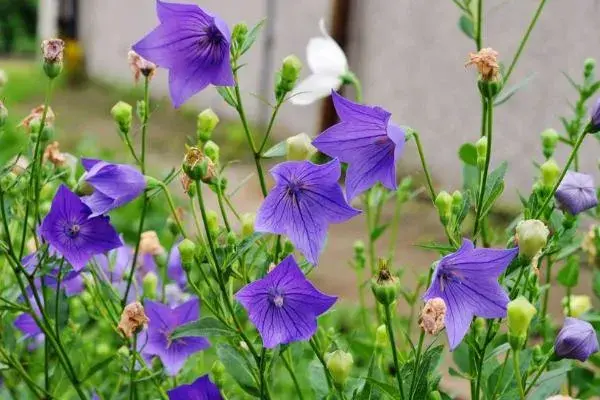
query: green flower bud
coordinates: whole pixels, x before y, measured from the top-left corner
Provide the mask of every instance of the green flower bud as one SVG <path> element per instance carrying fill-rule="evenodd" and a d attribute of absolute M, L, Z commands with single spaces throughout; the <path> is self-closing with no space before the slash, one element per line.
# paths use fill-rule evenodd
<path fill-rule="evenodd" d="M 143 295 L 147 298 L 152 299 L 156 298 L 158 283 L 158 276 L 153 272 L 148 272 L 144 277 L 142 281 Z"/>
<path fill-rule="evenodd" d="M 232 42 L 239 48 L 241 48 L 246 39 L 248 32 L 248 26 L 243 22 L 241 22 L 234 25 L 232 32 Z"/>
<path fill-rule="evenodd" d="M 335 384 L 339 387 L 343 387 L 347 379 L 350 374 L 353 364 L 353 358 L 351 354 L 341 350 L 337 350 L 331 353 L 326 353 L 324 357 L 325 359 L 327 368 L 331 375 Z"/>
<path fill-rule="evenodd" d="M 559 177 L 561 172 L 559 167 L 555 161 L 551 159 L 549 159 L 540 166 L 541 177 L 542 185 L 547 188 L 552 188 L 556 182 Z"/>
<path fill-rule="evenodd" d="M 487 155 L 487 151 L 488 141 L 487 137 L 481 137 L 475 144 L 477 156 L 477 165 L 479 169 L 484 169 Z"/>
<path fill-rule="evenodd" d="M 216 211 L 208 209 L 206 213 L 207 223 L 207 228 L 211 234 L 212 235 L 214 236 L 218 234 L 219 228 L 218 215 Z"/>
<path fill-rule="evenodd" d="M 278 78 L 275 87 L 275 94 L 277 99 L 280 100 L 284 98 L 286 94 L 290 92 L 294 87 L 302 69 L 302 63 L 299 58 L 294 55 L 290 55 L 284 58 L 281 70 L 278 74 Z"/>
<path fill-rule="evenodd" d="M 428 394 L 428 399 L 426 400 L 442 400 L 442 397 L 439 391 L 433 391 Z"/>
<path fill-rule="evenodd" d="M 145 119 L 146 115 L 146 102 L 143 100 L 138 100 L 136 103 L 136 114 L 139 120 L 142 121 Z"/>
<path fill-rule="evenodd" d="M 445 227 L 447 225 L 452 215 L 452 206 L 453 198 L 449 193 L 445 191 L 440 191 L 435 200 L 435 206 L 438 211 L 439 216 L 442 223 Z"/>
<path fill-rule="evenodd" d="M 256 213 L 246 213 L 241 216 L 242 232 L 242 237 L 246 238 L 247 237 L 251 236 L 254 232 L 254 226 L 256 217 Z"/>
<path fill-rule="evenodd" d="M 541 134 L 542 143 L 543 149 L 543 153 L 546 159 L 550 158 L 554 152 L 559 139 L 559 134 L 553 129 L 545 129 Z"/>
<path fill-rule="evenodd" d="M 205 144 L 203 149 L 205 154 L 214 164 L 218 164 L 219 163 L 220 153 L 220 149 L 218 145 L 214 142 L 210 140 L 208 140 Z"/>
<path fill-rule="evenodd" d="M 525 220 L 520 222 L 519 222 L 516 228 L 516 238 L 519 248 L 519 254 L 526 259 L 531 259 L 539 253 L 546 244 L 549 233 L 548 229 L 544 224 L 544 223 L 538 220 Z"/>
<path fill-rule="evenodd" d="M 456 215 L 460 213 L 462 211 L 463 203 L 463 196 L 461 192 L 457 190 L 453 192 L 452 197 L 452 213 Z"/>
<path fill-rule="evenodd" d="M 507 304 L 507 321 L 509 333 L 509 341 L 514 351 L 521 348 L 525 342 L 529 326 L 533 317 L 537 312 L 536 308 L 523 296 L 520 296 Z"/>
<path fill-rule="evenodd" d="M 496 79 L 490 80 L 480 79 L 478 82 L 478 87 L 481 94 L 485 99 L 492 100 L 502 89 L 502 79 Z"/>
<path fill-rule="evenodd" d="M 96 354 L 101 357 L 103 358 L 109 355 L 111 351 L 111 350 L 110 346 L 106 343 L 104 342 L 100 342 L 95 346 Z"/>
<path fill-rule="evenodd" d="M 564 315 L 573 317 L 578 318 L 583 314 L 588 311 L 592 309 L 592 305 L 590 297 L 585 295 L 571 295 L 571 296 L 563 298 L 562 302 Z M 569 301 L 570 303 L 570 315 L 569 312 Z"/>
<path fill-rule="evenodd" d="M 53 126 L 51 125 L 46 124 L 42 130 L 41 134 L 40 135 L 40 140 L 43 144 L 53 139 L 55 130 Z"/>
<path fill-rule="evenodd" d="M 366 265 L 365 246 L 364 242 L 360 240 L 356 240 L 358 241 L 355 241 L 353 246 L 354 252 L 354 260 L 355 266 L 358 270 L 362 270 L 364 269 Z"/>
<path fill-rule="evenodd" d="M 228 232 L 227 237 L 227 245 L 232 247 L 236 245 L 237 243 L 237 236 L 235 232 L 231 231 L 232 232 Z"/>
<path fill-rule="evenodd" d="M 211 136 L 215 128 L 218 124 L 220 120 L 216 113 L 212 109 L 208 108 L 198 114 L 197 121 L 197 137 L 198 141 L 204 143 L 211 139 Z"/>
<path fill-rule="evenodd" d="M 596 64 L 596 62 L 594 58 L 587 58 L 584 62 L 584 77 L 587 78 L 591 77 L 595 68 Z"/>
<path fill-rule="evenodd" d="M 124 134 L 128 134 L 131 128 L 132 120 L 133 109 L 131 105 L 122 101 L 117 102 L 111 110 L 111 114 L 113 118 L 117 124 L 120 132 Z"/>
<path fill-rule="evenodd" d="M 540 345 L 538 344 L 537 344 L 533 346 L 532 351 L 532 358 L 534 362 L 534 365 L 536 365 L 543 361 L 544 355 L 544 354 Z"/>
<path fill-rule="evenodd" d="M 216 360 L 212 365 L 211 369 L 211 373 L 213 380 L 217 386 L 217 387 L 222 388 L 224 383 L 226 369 L 224 365 L 220 360 Z"/>
<path fill-rule="evenodd" d="M 311 158 L 318 150 L 312 144 L 311 138 L 305 133 L 301 133 L 294 136 L 290 137 L 285 141 L 286 151 L 286 159 L 292 161 L 298 161 L 307 160 Z"/>
<path fill-rule="evenodd" d="M 49 39 L 42 42 L 41 46 L 43 57 L 43 68 L 45 73 L 48 78 L 53 79 L 60 75 L 63 68 L 64 41 L 60 39 Z"/>
<path fill-rule="evenodd" d="M 122 346 L 117 350 L 117 354 L 121 357 L 125 359 L 128 359 L 130 354 L 128 347 L 124 346 Z"/>
<path fill-rule="evenodd" d="M 376 329 L 375 342 L 375 348 L 379 350 L 385 349 L 389 344 L 389 338 L 386 325 L 382 324 Z"/>
<path fill-rule="evenodd" d="M 383 260 L 379 260 L 379 270 L 377 276 L 372 279 L 371 284 L 372 291 L 377 301 L 381 304 L 387 306 L 391 305 L 396 300 L 399 289 L 399 282 L 398 278 L 392 275 L 387 266 L 387 261 Z"/>
<path fill-rule="evenodd" d="M 2 101 L 0 101 L 0 128 L 1 128 L 5 125 L 8 118 L 8 111 Z"/>
<path fill-rule="evenodd" d="M 93 298 L 89 292 L 88 291 L 84 291 L 79 297 L 86 308 L 88 307 L 92 307 L 93 303 L 94 303 Z"/>
<path fill-rule="evenodd" d="M 179 243 L 178 248 L 180 253 L 182 264 L 185 270 L 189 270 L 192 265 L 194 260 L 194 256 L 196 252 L 196 245 L 190 240 L 186 238 Z"/>

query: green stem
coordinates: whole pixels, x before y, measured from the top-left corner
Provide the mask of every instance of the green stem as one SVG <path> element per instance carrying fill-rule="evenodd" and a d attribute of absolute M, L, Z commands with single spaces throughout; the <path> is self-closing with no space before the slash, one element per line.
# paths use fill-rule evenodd
<path fill-rule="evenodd" d="M 57 282 L 55 302 L 55 322 L 56 336 L 60 338 L 59 316 L 60 294 L 62 275 L 63 268 L 64 264 L 64 256 L 60 263 L 57 278 Z"/>
<path fill-rule="evenodd" d="M 167 185 L 161 182 L 159 184 L 163 191 L 167 200 L 168 205 L 172 215 L 176 223 L 181 234 L 184 238 L 188 237 L 184 227 L 177 212 L 173 199 L 168 189 Z"/>
<path fill-rule="evenodd" d="M 475 40 L 478 52 L 482 47 L 482 38 L 483 16 L 483 0 L 478 0 L 477 14 L 476 27 L 476 38 Z"/>
<path fill-rule="evenodd" d="M 51 399 L 52 395 L 47 391 L 42 388 L 36 384 L 34 380 L 29 376 L 23 366 L 16 360 L 9 355 L 4 349 L 0 347 L 0 354 L 4 359 L 1 361 L 11 366 L 22 377 L 26 384 L 38 399 Z"/>
<path fill-rule="evenodd" d="M 343 77 L 345 83 L 349 83 L 350 84 L 354 87 L 355 91 L 355 100 L 358 104 L 363 102 L 363 96 L 362 85 L 360 81 L 357 76 L 353 73 L 349 71 Z"/>
<path fill-rule="evenodd" d="M 497 381 L 491 396 L 490 395 L 490 400 L 495 400 L 496 394 L 500 386 L 501 381 L 502 382 L 506 367 L 511 352 L 510 348 L 506 353 L 501 369 L 500 374 Z"/>
<path fill-rule="evenodd" d="M 545 328 L 546 324 L 548 320 L 548 306 L 550 294 L 551 285 L 553 260 L 550 255 L 547 258 L 546 277 L 545 281 L 546 287 L 542 304 L 541 317 L 543 322 L 542 326 Z M 544 337 L 546 337 L 546 328 L 544 330 Z"/>
<path fill-rule="evenodd" d="M 289 374 L 292 380 L 299 400 L 303 400 L 304 399 L 301 388 L 294 370 L 292 356 L 290 351 L 288 347 L 283 353 L 281 357 L 285 367 Z M 289 361 L 288 359 L 289 356 Z"/>
<path fill-rule="evenodd" d="M 539 378 L 546 369 L 551 359 L 554 354 L 554 351 L 551 351 L 547 356 L 543 363 L 541 364 L 536 373 L 534 377 L 529 384 L 524 392 L 525 396 L 530 392 Z"/>
<path fill-rule="evenodd" d="M 48 338 L 44 337 L 44 387 L 46 391 L 50 390 L 49 374 L 50 364 L 50 349 L 49 342 Z M 45 281 L 45 277 L 41 276 L 41 285 L 42 295 L 44 299 L 44 305 L 48 304 L 47 303 L 47 291 Z"/>
<path fill-rule="evenodd" d="M 146 174 L 146 165 L 145 161 L 146 153 L 146 139 L 148 127 L 149 115 L 150 111 L 149 96 L 149 84 L 150 80 L 149 77 L 145 77 L 144 84 L 144 113 L 142 123 L 141 151 L 140 161 L 141 163 L 140 167 L 142 174 Z"/>
<path fill-rule="evenodd" d="M 270 399 L 270 396 L 265 377 L 266 361 L 266 353 L 267 349 L 263 346 L 260 357 L 259 375 L 260 381 L 260 385 L 261 399 Z"/>
<path fill-rule="evenodd" d="M 513 367 L 515 375 L 517 385 L 519 392 L 520 398 L 521 400 L 525 400 L 525 393 L 523 385 L 522 378 L 520 370 L 520 362 L 519 360 L 520 350 L 514 350 L 513 353 Z"/>
<path fill-rule="evenodd" d="M 504 78 L 504 82 L 506 83 L 512 73 L 521 54 L 540 15 L 545 5 L 546 0 L 540 0 L 538 7 L 520 43 L 516 53 L 512 61 Z"/>
<path fill-rule="evenodd" d="M 555 183 L 554 186 L 532 219 L 538 219 L 541 215 L 553 197 L 561 182 L 567 172 L 587 134 L 587 130 L 584 130 L 579 136 L 572 149 L 566 164 L 563 168 L 559 177 Z"/>
<path fill-rule="evenodd" d="M 319 348 L 316 343 L 314 337 L 309 340 L 309 342 L 311 347 L 314 353 L 317 357 L 319 361 L 324 369 L 324 371 L 329 389 L 329 390 L 333 389 L 333 383 L 332 378 L 328 369 L 327 366 L 326 362 L 323 357 L 319 350 Z"/>
<path fill-rule="evenodd" d="M 411 137 L 413 137 L 415 141 L 424 173 L 426 178 L 427 186 L 428 190 L 432 203 L 434 203 L 436 198 L 436 193 L 434 189 L 431 177 L 423 151 L 422 146 L 418 132 L 411 130 Z"/>
<path fill-rule="evenodd" d="M 276 117 L 282 104 L 285 99 L 280 99 L 282 100 L 278 101 L 274 108 L 272 113 L 264 136 L 260 146 L 258 150 L 258 153 L 261 157 L 262 159 L 262 154 L 269 138 L 273 128 Z"/>
<path fill-rule="evenodd" d="M 419 338 L 419 340 L 415 357 L 414 371 L 411 382 L 409 394 L 409 399 L 413 399 L 413 391 L 416 380 L 417 375 L 416 371 L 418 371 L 421 353 L 422 352 L 422 348 L 424 341 L 425 333 L 424 329 L 423 331 L 422 329 Z"/>
<path fill-rule="evenodd" d="M 223 198 L 224 196 L 220 182 L 217 182 L 216 187 L 216 191 L 217 195 L 218 203 L 221 213 L 227 232 L 231 232 L 231 227 L 228 219 L 227 212 L 224 205 Z"/>
<path fill-rule="evenodd" d="M 495 320 L 492 320 L 489 324 L 483 346 L 480 352 L 480 357 L 478 361 L 477 376 L 475 387 L 475 398 L 479 400 L 480 391 L 483 366 L 486 350 L 488 346 L 492 341 L 495 335 L 494 328 Z"/>
<path fill-rule="evenodd" d="M 135 365 L 137 349 L 137 334 L 134 333 L 132 343 L 132 350 L 131 348 L 132 353 L 131 357 L 130 374 L 130 380 L 129 389 L 130 387 L 129 396 L 129 400 L 134 400 L 136 396 L 135 391 L 136 391 L 135 384 Z"/>
<path fill-rule="evenodd" d="M 487 116 L 487 128 L 486 132 L 487 142 L 486 156 L 484 168 L 480 184 L 477 205 L 476 215 L 474 225 L 473 237 L 476 239 L 481 221 L 483 208 L 483 203 L 485 195 L 488 174 L 491 158 L 493 122 L 493 104 L 491 99 L 486 100 Z"/>
<path fill-rule="evenodd" d="M 400 371 L 400 365 L 399 363 L 397 349 L 395 341 L 394 334 L 393 326 L 391 318 L 391 312 L 392 304 L 384 306 L 386 321 L 385 321 L 388 333 L 393 359 L 398 387 L 399 387 L 400 399 L 404 399 L 403 385 Z"/>

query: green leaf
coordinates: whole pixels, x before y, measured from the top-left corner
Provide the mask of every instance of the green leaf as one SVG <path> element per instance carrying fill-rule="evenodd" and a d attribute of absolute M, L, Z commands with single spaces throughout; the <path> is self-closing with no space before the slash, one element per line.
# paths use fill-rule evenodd
<path fill-rule="evenodd" d="M 471 143 L 464 143 L 459 150 L 459 158 L 466 164 L 477 167 L 477 151 L 475 145 Z"/>
<path fill-rule="evenodd" d="M 260 393 L 258 389 L 258 385 L 254 376 L 248 364 L 248 360 L 240 354 L 241 353 L 228 344 L 219 344 L 217 348 L 217 356 L 224 365 L 227 371 L 244 391 L 254 396 L 259 397 Z"/>
<path fill-rule="evenodd" d="M 216 87 L 217 91 L 222 98 L 223 98 L 226 103 L 235 108 L 237 108 L 237 103 L 234 97 L 230 87 L 229 87 L 219 86 L 221 87 Z"/>
<path fill-rule="evenodd" d="M 223 263 L 222 268 L 225 269 L 229 268 L 235 261 L 244 255 L 247 251 L 251 249 L 256 242 L 264 236 L 264 234 L 256 232 L 244 239 L 236 246 L 236 251 L 232 254 L 228 255 L 227 260 Z"/>
<path fill-rule="evenodd" d="M 240 50 L 240 55 L 242 55 L 248 51 L 254 43 L 256 40 L 261 30 L 265 23 L 266 19 L 263 19 L 250 30 L 247 35 L 244 42 L 243 43 Z"/>
<path fill-rule="evenodd" d="M 504 176 L 506 172 L 508 164 L 505 160 L 502 164 L 488 175 L 481 214 L 481 218 L 488 214 L 491 209 L 496 201 L 500 196 L 504 189 Z"/>
<path fill-rule="evenodd" d="M 326 377 L 325 372 L 322 365 L 318 360 L 314 359 L 309 363 L 308 368 L 308 372 L 310 380 L 310 384 L 312 388 L 315 393 L 317 399 L 321 399 L 325 398 L 329 394 L 329 390 Z"/>
<path fill-rule="evenodd" d="M 399 399 L 400 397 L 400 393 L 398 389 L 394 386 L 379 381 L 375 379 L 369 378 L 366 379 L 381 391 L 389 396 L 393 399 Z"/>
<path fill-rule="evenodd" d="M 95 364 L 91 367 L 89 369 L 85 375 L 81 380 L 82 383 L 93 376 L 95 373 L 101 370 L 107 366 L 114 360 L 115 360 L 115 354 L 113 354 Z"/>
<path fill-rule="evenodd" d="M 286 143 L 287 142 L 283 141 L 276 144 L 269 149 L 265 152 L 262 155 L 263 158 L 271 158 L 284 157 L 287 153 L 287 148 Z"/>
<path fill-rule="evenodd" d="M 180 326 L 171 334 L 170 338 L 173 340 L 184 337 L 197 337 L 220 336 L 232 337 L 237 335 L 236 331 L 230 328 L 214 317 L 204 317 L 199 320 Z"/>
<path fill-rule="evenodd" d="M 565 363 L 561 367 L 546 372 L 541 375 L 536 384 L 528 396 L 528 400 L 543 400 L 554 394 L 558 393 L 561 387 L 566 380 L 568 371 L 572 369 L 572 367 L 569 363 Z"/>
<path fill-rule="evenodd" d="M 558 282 L 564 286 L 572 288 L 576 286 L 578 281 L 579 275 L 579 261 L 578 257 L 574 256 L 570 256 L 567 261 L 563 268 L 558 272 L 557 278 Z"/>
<path fill-rule="evenodd" d="M 377 240 L 385 231 L 389 226 L 390 225 L 388 222 L 387 224 L 381 225 L 377 227 L 372 231 L 370 235 L 371 239 L 373 242 Z"/>
<path fill-rule="evenodd" d="M 470 369 L 469 358 L 469 349 L 467 343 L 463 341 L 452 353 L 452 357 L 454 362 L 459 369 L 459 371 L 463 372 L 468 373 Z"/>
<path fill-rule="evenodd" d="M 520 90 L 528 85 L 532 81 L 535 76 L 535 73 L 532 73 L 522 80 L 514 85 L 510 86 L 509 88 L 503 89 L 499 95 L 495 98 L 494 102 L 494 106 L 498 106 L 506 102 L 514 95 Z"/>
<path fill-rule="evenodd" d="M 460 29 L 468 38 L 473 39 L 475 38 L 475 29 L 473 21 L 470 17 L 464 14 L 459 18 L 458 25 Z"/>

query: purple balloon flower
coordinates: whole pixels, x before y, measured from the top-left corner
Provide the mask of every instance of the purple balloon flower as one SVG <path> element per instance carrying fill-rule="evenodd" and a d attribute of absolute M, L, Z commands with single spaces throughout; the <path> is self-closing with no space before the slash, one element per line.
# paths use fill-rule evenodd
<path fill-rule="evenodd" d="M 82 159 L 82 164 L 87 172 L 85 176 L 85 181 L 94 188 L 93 194 L 82 198 L 82 200 L 93 212 L 91 217 L 93 217 L 105 214 L 114 209 L 122 206 L 135 199 L 144 191 L 146 184 L 144 176 L 135 168 L 129 165 L 121 164 L 111 164 L 104 161 L 92 159 Z"/>
<path fill-rule="evenodd" d="M 571 215 L 576 215 L 584 211 L 597 206 L 598 202 L 594 181 L 591 175 L 571 171 L 567 171 L 567 173 L 561 182 L 555 194 L 556 199 L 562 208 L 566 209 Z"/>
<path fill-rule="evenodd" d="M 431 285 L 423 297 L 425 301 L 435 298 L 442 298 L 446 305 L 445 325 L 451 350 L 453 350 L 459 345 L 466 333 L 474 316 L 486 318 L 500 318 L 506 316 L 509 299 L 508 295 L 498 282 L 498 277 L 508 266 L 518 253 L 518 247 L 506 250 L 480 248 L 476 249 L 471 241 L 464 238 L 462 245 L 456 252 L 446 256 L 440 260 L 434 272 Z"/>
<path fill-rule="evenodd" d="M 326 295 L 316 289 L 303 273 L 291 254 L 263 278 L 247 285 L 237 292 L 236 299 L 242 304 L 249 314 L 249 318 L 258 330 L 262 338 L 264 347 L 269 348 L 277 347 L 277 345 L 306 340 L 313 336 L 317 328 L 316 318 L 331 308 L 336 301 L 336 297 Z"/>
<path fill-rule="evenodd" d="M 169 69 L 169 84 L 171 97 L 174 107 L 178 108 L 187 100 L 210 84 L 217 86 L 234 86 L 234 80 L 230 62 L 230 32 L 226 24 L 222 19 L 207 12 L 195 5 L 187 4 L 168 3 L 157 0 L 157 13 L 161 24 L 140 41 L 133 46 L 134 51 L 146 59 L 162 67 Z"/>
<path fill-rule="evenodd" d="M 61 184 L 52 202 L 50 211 L 41 224 L 41 236 L 59 253 L 71 264 L 76 271 L 83 269 L 92 256 L 109 251 L 122 245 L 120 238 L 109 222 L 109 218 L 104 216 L 92 217 L 92 211 L 73 193 L 65 186 Z"/>
<path fill-rule="evenodd" d="M 168 259 L 167 266 L 167 272 L 168 278 L 172 280 L 178 284 L 181 289 L 185 289 L 187 285 L 187 278 L 184 270 L 183 269 L 180 252 L 178 247 L 179 241 L 172 246 Z"/>
<path fill-rule="evenodd" d="M 316 265 L 325 241 L 328 225 L 332 223 L 341 223 L 357 215 L 361 212 L 349 206 L 338 183 L 341 172 L 339 160 L 335 159 L 328 163 L 323 165 L 316 165 L 307 161 L 291 161 L 278 164 L 270 171 L 275 180 L 275 185 L 259 209 L 255 224 L 255 231 L 287 235 L 291 241 L 304 255 L 309 262 Z"/>
<path fill-rule="evenodd" d="M 172 332 L 178 327 L 188 323 L 199 320 L 200 308 L 199 300 L 195 298 L 175 308 L 156 302 L 145 300 L 144 305 L 146 314 L 150 320 L 147 331 L 147 342 L 143 351 L 146 355 L 157 356 L 161 359 L 167 374 L 174 377 L 181 369 L 190 355 L 210 347 L 209 341 L 203 337 L 184 337 L 175 339 L 171 339 Z"/>
<path fill-rule="evenodd" d="M 587 132 L 594 133 L 600 131 L 600 98 L 598 98 L 594 104 L 590 112 L 590 121 L 586 129 Z"/>
<path fill-rule="evenodd" d="M 217 386 L 211 382 L 208 375 L 204 375 L 195 380 L 192 384 L 184 384 L 172 389 L 167 392 L 170 400 L 222 400 L 222 397 Z"/>
<path fill-rule="evenodd" d="M 346 192 L 349 200 L 380 182 L 390 190 L 395 190 L 397 186 L 396 179 L 396 162 L 401 155 L 404 146 L 405 136 L 404 130 L 390 122 L 391 113 L 379 107 L 372 107 L 355 103 L 332 91 L 332 99 L 339 118 L 340 122 L 326 130 L 313 141 L 314 146 L 327 155 L 338 158 L 343 162 L 348 163 L 348 167 L 346 179 Z"/>
<path fill-rule="evenodd" d="M 595 330 L 589 322 L 570 317 L 566 317 L 563 326 L 556 338 L 554 348 L 555 352 L 560 358 L 575 359 L 583 362 L 587 360 L 591 355 L 599 350 L 599 345 Z"/>
<path fill-rule="evenodd" d="M 28 345 L 28 349 L 33 350 L 43 343 L 44 339 L 44 335 L 42 330 L 40 329 L 32 315 L 26 313 L 22 313 L 15 319 L 14 324 L 15 328 L 16 328 L 23 333 L 25 339 L 32 339 L 31 343 Z M 32 308 L 38 318 L 41 318 L 40 313 L 36 303 L 33 297 L 30 297 Z"/>

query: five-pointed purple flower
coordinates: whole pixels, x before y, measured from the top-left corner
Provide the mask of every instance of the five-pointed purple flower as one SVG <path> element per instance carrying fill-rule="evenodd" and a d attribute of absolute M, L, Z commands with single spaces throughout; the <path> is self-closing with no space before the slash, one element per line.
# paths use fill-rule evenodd
<path fill-rule="evenodd" d="M 203 375 L 197 379 L 191 384 L 184 384 L 168 391 L 169 400 L 222 400 L 222 397 L 217 386 L 211 382 L 208 375 Z"/>
<path fill-rule="evenodd" d="M 401 155 L 404 146 L 405 136 L 404 130 L 390 122 L 391 113 L 379 107 L 372 107 L 355 103 L 332 91 L 332 97 L 335 108 L 340 119 L 339 123 L 327 129 L 313 141 L 314 146 L 327 155 L 338 158 L 343 162 L 348 163 L 348 167 L 346 179 L 346 192 L 349 200 L 380 182 L 389 189 L 393 190 L 397 188 L 396 177 L 396 163 Z"/>
<path fill-rule="evenodd" d="M 244 286 L 235 296 L 248 312 L 249 318 L 259 331 L 265 348 L 272 348 L 278 345 L 298 341 L 307 340 L 314 335 L 317 328 L 316 318 L 331 308 L 336 301 L 336 297 L 326 295 L 318 290 L 308 281 L 291 254 L 263 278 Z"/>
<path fill-rule="evenodd" d="M 144 191 L 146 184 L 144 176 L 135 168 L 129 165 L 121 164 L 112 164 L 101 160 L 89 159 L 82 159 L 82 164 L 86 170 L 85 181 L 94 188 L 94 193 L 81 199 L 93 212 L 91 217 L 93 217 L 105 214 L 114 209 L 122 206 L 135 199 Z"/>
<path fill-rule="evenodd" d="M 587 174 L 571 171 L 567 171 L 556 192 L 555 197 L 561 207 L 565 209 L 572 215 L 576 215 L 584 211 L 597 206 L 598 202 L 594 181 L 592 176 Z"/>
<path fill-rule="evenodd" d="M 587 360 L 591 355 L 599 350 L 599 345 L 597 336 L 593 327 L 589 322 L 570 317 L 566 317 L 563 326 L 556 338 L 554 348 L 556 355 L 561 358 L 576 359 L 583 362 Z"/>
<path fill-rule="evenodd" d="M 43 238 L 74 267 L 77 272 L 83 268 L 93 255 L 100 254 L 121 246 L 122 243 L 117 233 L 109 222 L 109 218 L 104 216 L 92 217 L 92 210 L 65 186 L 61 184 L 52 202 L 50 211 L 42 222 L 40 231 Z"/>
<path fill-rule="evenodd" d="M 446 256 L 440 260 L 433 275 L 431 285 L 423 297 L 425 301 L 435 298 L 442 298 L 446 304 L 445 325 L 451 350 L 453 350 L 459 345 L 466 333 L 474 316 L 486 318 L 500 318 L 506 316 L 509 299 L 507 294 L 498 282 L 498 277 L 509 265 L 518 253 L 518 247 L 506 250 L 497 249 L 475 248 L 472 242 L 464 238 L 462 245 L 456 252 Z"/>
<path fill-rule="evenodd" d="M 230 64 L 230 32 L 225 22 L 221 19 L 192 4 L 169 3 L 157 0 L 157 13 L 161 24 L 144 38 L 133 46 L 134 51 L 146 59 L 162 67 L 169 69 L 169 85 L 172 102 L 176 108 L 210 84 L 217 86 L 232 86 L 234 82 L 232 70 Z"/>
<path fill-rule="evenodd" d="M 347 204 L 338 182 L 341 172 L 339 160 L 335 159 L 325 165 L 316 165 L 307 161 L 293 161 L 281 163 L 276 166 L 270 171 L 275 180 L 275 185 L 259 209 L 255 224 L 255 231 L 287 235 L 291 241 L 304 255 L 309 262 L 316 265 L 325 241 L 328 225 L 332 223 L 341 223 L 361 213 Z"/>
<path fill-rule="evenodd" d="M 203 337 L 183 337 L 172 340 L 171 335 L 176 328 L 199 319 L 200 307 L 199 300 L 196 297 L 175 308 L 171 308 L 167 305 L 147 300 L 144 303 L 145 310 L 146 314 L 150 320 L 147 331 L 147 342 L 143 351 L 146 355 L 153 356 L 158 356 L 161 360 L 168 375 L 173 376 L 177 374 L 184 365 L 187 359 L 193 354 L 209 347 L 210 345 L 209 341 Z"/>

